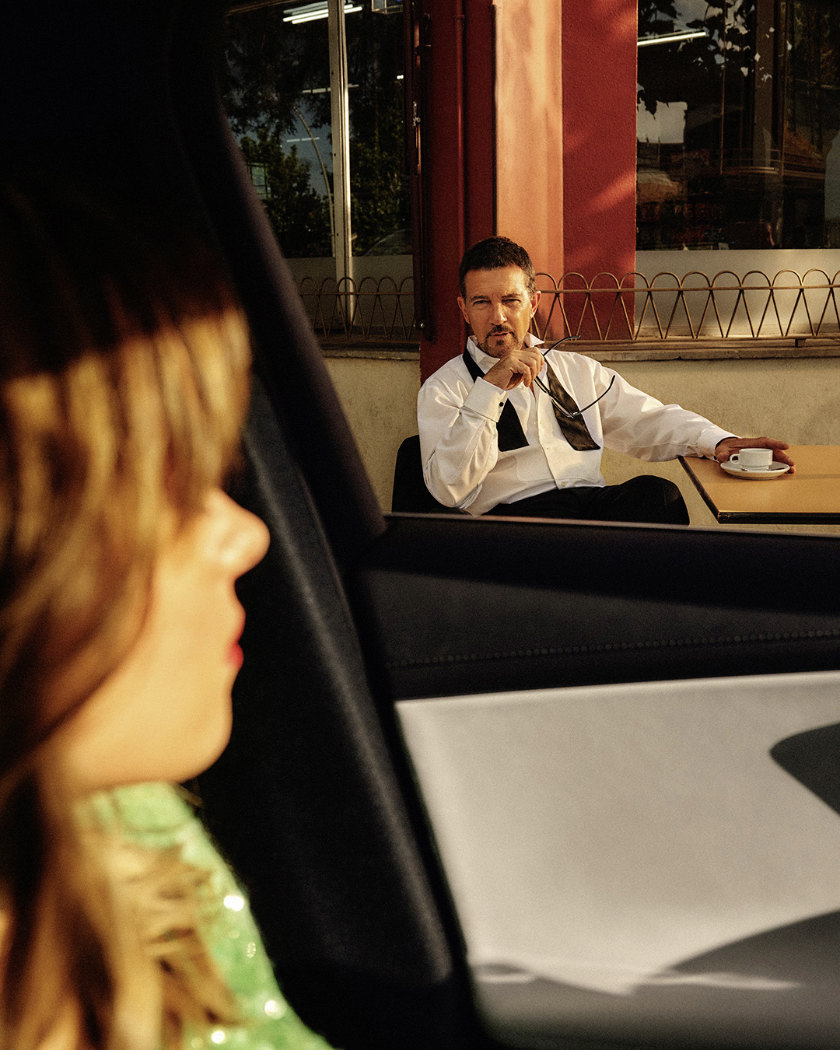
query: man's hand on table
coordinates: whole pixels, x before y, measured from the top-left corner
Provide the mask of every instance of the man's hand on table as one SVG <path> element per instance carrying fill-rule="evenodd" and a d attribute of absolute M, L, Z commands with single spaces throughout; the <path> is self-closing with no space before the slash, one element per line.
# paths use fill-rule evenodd
<path fill-rule="evenodd" d="M 789 465 L 791 474 L 795 471 L 794 462 L 786 452 L 790 445 L 781 441 L 764 437 L 744 438 L 734 437 L 724 439 L 718 443 L 715 449 L 715 459 L 721 463 L 726 462 L 732 454 L 744 448 L 769 448 L 773 450 L 773 460 Z"/>

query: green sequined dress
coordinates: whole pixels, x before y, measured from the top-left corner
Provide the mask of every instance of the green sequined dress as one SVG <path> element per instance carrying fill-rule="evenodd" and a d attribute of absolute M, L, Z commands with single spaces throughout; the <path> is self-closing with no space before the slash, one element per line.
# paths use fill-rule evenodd
<path fill-rule="evenodd" d="M 218 910 L 209 927 L 206 938 L 209 949 L 238 1004 L 243 1021 L 242 1025 L 218 1027 L 204 1033 L 193 1033 L 185 1040 L 185 1050 L 330 1050 L 327 1043 L 308 1029 L 287 1004 L 279 990 L 247 901 L 228 867 L 217 852 L 198 819 L 174 788 L 166 784 L 144 784 L 121 787 L 107 793 L 109 804 L 115 807 L 123 830 L 132 840 L 153 848 L 180 847 L 185 861 L 210 873 L 212 894 L 219 902 Z"/>

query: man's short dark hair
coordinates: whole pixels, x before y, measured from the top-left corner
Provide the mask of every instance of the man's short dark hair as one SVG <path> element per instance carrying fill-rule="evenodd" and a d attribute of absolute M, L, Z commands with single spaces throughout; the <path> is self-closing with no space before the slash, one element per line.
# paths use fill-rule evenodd
<path fill-rule="evenodd" d="M 476 270 L 488 270 L 504 268 L 512 265 L 521 268 L 526 276 L 529 295 L 533 297 L 536 291 L 536 283 L 534 266 L 526 250 L 507 237 L 493 236 L 476 243 L 465 252 L 459 268 L 459 284 L 461 296 L 466 296 L 465 279 L 467 273 Z"/>

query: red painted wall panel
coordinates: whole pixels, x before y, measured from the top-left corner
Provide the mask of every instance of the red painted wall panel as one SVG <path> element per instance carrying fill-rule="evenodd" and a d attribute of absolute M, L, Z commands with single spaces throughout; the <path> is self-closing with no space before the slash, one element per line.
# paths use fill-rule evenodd
<path fill-rule="evenodd" d="M 456 304 L 458 267 L 464 250 L 471 243 L 494 232 L 495 176 L 492 7 L 489 0 L 424 0 L 420 35 L 422 174 L 423 219 L 422 278 L 426 308 L 421 334 L 421 374 L 423 378 L 464 348 L 464 325 Z"/>
<path fill-rule="evenodd" d="M 580 272 L 589 280 L 601 271 L 623 274 L 635 268 L 636 74 L 637 0 L 563 0 L 563 39 L 564 233 L 566 270 Z"/>

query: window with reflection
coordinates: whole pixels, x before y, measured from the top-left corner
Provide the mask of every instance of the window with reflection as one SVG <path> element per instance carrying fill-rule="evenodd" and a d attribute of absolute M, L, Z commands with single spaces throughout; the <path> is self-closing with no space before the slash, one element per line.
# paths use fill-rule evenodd
<path fill-rule="evenodd" d="M 685 249 L 840 248 L 840 21 L 835 0 L 639 0 L 637 163 L 637 247 L 639 251 Z"/>
<path fill-rule="evenodd" d="M 224 100 L 229 120 L 280 244 L 288 259 L 334 257 L 336 241 L 346 234 L 351 256 L 410 253 L 409 197 L 404 165 L 404 112 L 402 3 L 397 0 L 361 0 L 344 2 L 343 41 L 325 2 L 285 2 L 248 3 L 234 6 L 228 16 Z M 347 64 L 339 63 L 340 89 L 348 97 L 348 144 L 333 127 L 336 48 L 343 46 Z M 346 149 L 349 171 L 349 201 L 334 173 L 334 153 Z"/>

